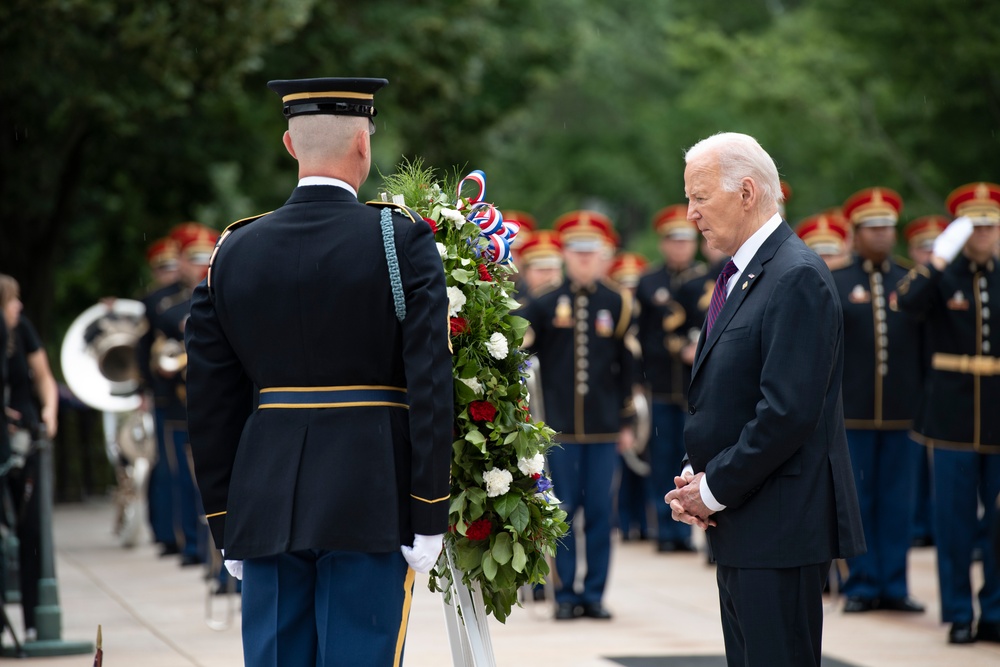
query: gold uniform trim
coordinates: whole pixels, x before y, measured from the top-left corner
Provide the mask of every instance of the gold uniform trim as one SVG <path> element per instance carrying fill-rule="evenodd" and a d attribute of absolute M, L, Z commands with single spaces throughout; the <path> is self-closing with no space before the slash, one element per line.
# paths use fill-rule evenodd
<path fill-rule="evenodd" d="M 301 409 L 316 408 L 341 408 L 382 406 L 409 409 L 408 404 L 394 402 L 380 401 L 361 401 L 357 402 L 325 403 L 279 403 L 267 404 L 258 406 L 258 409 L 270 409 L 274 408 L 291 409 L 297 408 Z"/>
<path fill-rule="evenodd" d="M 405 640 L 412 601 L 412 596 L 415 576 L 415 572 L 412 568 L 408 567 L 406 576 L 403 584 L 404 590 L 404 596 L 400 624 L 397 636 L 393 667 L 399 667 L 401 663 L 401 658 Z"/>
<path fill-rule="evenodd" d="M 217 512 L 205 515 L 206 519 L 215 517 L 227 514 L 227 511 L 220 511 L 222 512 Z"/>
<path fill-rule="evenodd" d="M 433 500 L 426 499 L 411 493 L 410 496 L 415 499 L 429 504 L 433 504 L 444 501 L 450 499 L 450 494 Z"/>
<path fill-rule="evenodd" d="M 937 370 L 982 376 L 1000 375 L 1000 358 L 983 355 L 959 355 L 943 353 L 934 353 L 932 357 L 932 368 Z"/>
<path fill-rule="evenodd" d="M 342 385 L 338 386 L 297 387 L 272 387 L 260 389 L 259 393 L 284 392 L 302 392 L 325 391 L 371 390 L 390 390 L 407 392 L 406 388 L 392 386 L 378 385 Z"/>
<path fill-rule="evenodd" d="M 287 95 L 282 98 L 283 103 L 304 99 L 327 98 L 338 98 L 368 100 L 373 100 L 374 95 L 362 93 L 342 91 L 327 91 L 325 92 L 304 92 Z"/>

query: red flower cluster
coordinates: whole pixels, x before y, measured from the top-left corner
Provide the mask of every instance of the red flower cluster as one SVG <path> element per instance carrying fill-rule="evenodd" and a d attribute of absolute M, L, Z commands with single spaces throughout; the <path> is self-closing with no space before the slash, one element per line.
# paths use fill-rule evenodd
<path fill-rule="evenodd" d="M 467 332 L 469 329 L 468 323 L 466 319 L 461 317 L 452 317 L 449 322 L 450 330 L 450 334 L 453 336 Z"/>
<path fill-rule="evenodd" d="M 489 422 L 493 422 L 497 412 L 497 408 L 487 401 L 474 401 L 469 404 L 469 413 L 472 419 L 476 421 Z"/>
<path fill-rule="evenodd" d="M 488 538 L 491 533 L 491 525 L 489 520 L 485 518 L 481 518 L 468 525 L 466 533 L 466 537 L 471 540 L 480 540 Z"/>
<path fill-rule="evenodd" d="M 480 280 L 490 282 L 494 281 L 492 277 L 484 264 L 478 264 L 477 266 Z"/>
<path fill-rule="evenodd" d="M 425 217 L 423 219 L 427 222 L 431 229 L 435 235 L 438 230 L 438 229 L 435 221 L 429 218 Z"/>

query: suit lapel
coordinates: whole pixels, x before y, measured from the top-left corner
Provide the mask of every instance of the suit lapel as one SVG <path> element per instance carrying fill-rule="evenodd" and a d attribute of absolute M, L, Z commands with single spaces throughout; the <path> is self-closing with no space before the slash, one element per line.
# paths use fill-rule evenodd
<path fill-rule="evenodd" d="M 793 233 L 787 223 L 783 222 L 765 241 L 740 275 L 735 287 L 729 295 L 706 340 L 703 329 L 691 375 L 693 381 L 703 362 L 753 287 L 760 279 L 765 270 L 764 266 L 773 256 L 781 244 Z"/>

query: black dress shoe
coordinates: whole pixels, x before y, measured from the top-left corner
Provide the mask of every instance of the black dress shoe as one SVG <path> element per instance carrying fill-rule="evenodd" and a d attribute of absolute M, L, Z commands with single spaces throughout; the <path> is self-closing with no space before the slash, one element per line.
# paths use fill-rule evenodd
<path fill-rule="evenodd" d="M 978 625 L 975 637 L 976 641 L 985 641 L 989 642 L 1000 643 L 1000 622 L 988 622 L 980 621 Z"/>
<path fill-rule="evenodd" d="M 533 600 L 537 602 L 546 600 L 546 592 L 544 586 L 537 586 L 532 588 L 532 596 Z"/>
<path fill-rule="evenodd" d="M 179 546 L 175 543 L 162 543 L 161 550 L 160 548 L 159 556 L 162 557 L 170 556 L 179 554 L 180 552 Z"/>
<path fill-rule="evenodd" d="M 583 604 L 583 616 L 589 618 L 603 620 L 610 620 L 612 617 L 611 613 L 600 603 Z"/>
<path fill-rule="evenodd" d="M 933 536 L 928 535 L 926 536 L 921 536 L 913 538 L 911 542 L 911 547 L 916 548 L 922 548 L 934 546 L 935 542 Z"/>
<path fill-rule="evenodd" d="M 578 606 L 572 603 L 562 602 L 557 605 L 556 611 L 554 616 L 555 620 L 571 620 L 576 618 L 579 616 L 578 611 Z"/>
<path fill-rule="evenodd" d="M 912 613 L 925 613 L 925 606 L 909 597 L 902 598 L 881 598 L 878 603 L 877 607 L 881 610 L 885 610 Z"/>
<path fill-rule="evenodd" d="M 689 553 L 696 552 L 696 550 L 688 541 L 679 540 L 674 542 L 675 551 Z"/>
<path fill-rule="evenodd" d="M 848 597 L 845 603 L 843 610 L 844 613 L 858 613 L 872 611 L 875 607 L 874 601 L 869 599 L 857 597 Z"/>
<path fill-rule="evenodd" d="M 971 623 L 953 623 L 949 632 L 948 642 L 952 644 L 969 644 L 975 641 L 972 632 L 972 627 Z"/>

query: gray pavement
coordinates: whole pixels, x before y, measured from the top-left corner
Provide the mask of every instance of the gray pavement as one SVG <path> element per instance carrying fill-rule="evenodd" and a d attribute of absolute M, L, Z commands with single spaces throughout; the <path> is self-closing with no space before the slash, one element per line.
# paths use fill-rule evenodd
<path fill-rule="evenodd" d="M 111 533 L 113 509 L 109 501 L 57 506 L 55 520 L 56 561 L 65 640 L 94 640 L 98 624 L 102 624 L 105 667 L 235 667 L 242 664 L 238 601 L 234 595 L 231 623 L 225 628 L 227 599 L 212 598 L 214 616 L 209 619 L 207 587 L 199 568 L 180 568 L 175 558 L 158 558 L 152 545 L 123 549 Z M 492 623 L 491 635 L 498 666 L 537 664 L 549 667 L 611 667 L 618 664 L 609 658 L 628 656 L 721 656 L 723 649 L 713 568 L 706 565 L 703 556 L 694 554 L 657 555 L 649 543 L 616 543 L 606 603 L 616 616 L 611 622 L 584 620 L 554 622 L 548 605 L 528 602 L 503 624 Z M 824 639 L 824 655 L 857 667 L 929 666 L 996 667 L 1000 664 L 1000 643 L 955 647 L 946 645 L 946 627 L 939 623 L 934 549 L 911 551 L 911 587 L 913 596 L 928 604 L 927 614 L 913 615 L 884 612 L 844 616 L 839 600 L 828 601 Z M 445 667 L 452 665 L 440 595 L 428 593 L 425 576 L 417 579 L 404 663 L 409 667 Z M 26 662 L 38 666 L 92 665 L 91 654 L 53 658 L 31 658 Z M 16 626 L 20 623 L 20 608 L 11 604 L 6 609 Z"/>

